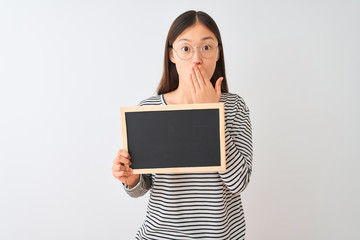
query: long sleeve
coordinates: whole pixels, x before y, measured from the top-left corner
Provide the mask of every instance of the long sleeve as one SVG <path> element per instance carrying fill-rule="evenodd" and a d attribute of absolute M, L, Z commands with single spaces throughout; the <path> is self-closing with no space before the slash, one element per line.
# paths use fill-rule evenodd
<path fill-rule="evenodd" d="M 151 174 L 142 174 L 141 176 L 140 174 L 139 182 L 133 188 L 129 189 L 129 188 L 127 185 L 123 184 L 125 190 L 128 195 L 134 198 L 140 197 L 146 194 L 151 187 L 152 183 Z"/>
<path fill-rule="evenodd" d="M 243 99 L 237 95 L 230 95 L 225 103 L 225 118 L 226 122 L 225 127 L 226 165 L 227 168 L 225 172 L 219 172 L 220 176 L 227 187 L 233 194 L 237 194 L 243 191 L 246 187 L 248 185 L 252 169 L 252 132 L 249 111 Z"/>

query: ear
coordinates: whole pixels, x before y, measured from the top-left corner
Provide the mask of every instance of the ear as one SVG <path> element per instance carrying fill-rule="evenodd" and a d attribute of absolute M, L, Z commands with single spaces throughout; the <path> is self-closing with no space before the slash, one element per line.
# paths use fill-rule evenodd
<path fill-rule="evenodd" d="M 218 61 L 220 57 L 220 52 L 221 50 L 219 45 L 217 53 L 217 60 L 215 61 Z"/>
<path fill-rule="evenodd" d="M 170 48 L 169 51 L 169 57 L 170 61 L 174 63 L 175 65 L 176 63 L 174 56 L 174 52 L 172 48 Z"/>

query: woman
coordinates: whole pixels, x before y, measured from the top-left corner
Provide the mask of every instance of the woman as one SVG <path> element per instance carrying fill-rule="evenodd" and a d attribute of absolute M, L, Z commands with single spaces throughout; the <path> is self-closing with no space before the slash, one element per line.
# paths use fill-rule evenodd
<path fill-rule="evenodd" d="M 157 174 L 141 175 L 133 174 L 131 168 L 131 158 L 128 152 L 123 149 L 119 150 L 112 169 L 113 175 L 122 182 L 127 193 L 132 197 L 138 197 L 143 195 L 150 189 L 150 197 L 146 219 L 137 234 L 136 239 L 245 239 L 245 223 L 240 194 L 247 186 L 251 172 L 252 160 L 252 150 L 251 127 L 249 116 L 249 111 L 242 98 L 235 94 L 228 93 L 228 88 L 225 73 L 224 58 L 220 33 L 216 24 L 210 16 L 203 12 L 188 11 L 180 15 L 173 23 L 168 34 L 165 48 L 164 71 L 158 90 L 158 95 L 142 101 L 139 105 L 155 105 L 204 103 L 223 102 L 225 106 L 225 122 L 226 156 L 227 168 L 225 172 L 214 172 L 183 174 Z"/>

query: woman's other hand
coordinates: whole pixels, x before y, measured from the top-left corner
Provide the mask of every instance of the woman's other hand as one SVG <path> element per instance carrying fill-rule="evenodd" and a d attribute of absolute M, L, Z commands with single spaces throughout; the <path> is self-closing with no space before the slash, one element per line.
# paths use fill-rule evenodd
<path fill-rule="evenodd" d="M 113 176 L 125 184 L 130 188 L 132 188 L 138 183 L 140 176 L 139 174 L 133 174 L 132 169 L 128 166 L 132 165 L 130 160 L 131 158 L 127 150 L 121 148 L 118 152 L 116 157 L 113 162 L 112 170 Z"/>

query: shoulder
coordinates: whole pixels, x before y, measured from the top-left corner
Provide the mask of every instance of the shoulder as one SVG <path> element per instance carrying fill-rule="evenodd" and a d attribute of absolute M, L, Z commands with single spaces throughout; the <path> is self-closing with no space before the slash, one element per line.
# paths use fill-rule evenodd
<path fill-rule="evenodd" d="M 236 94 L 232 93 L 222 93 L 221 95 L 220 102 L 223 102 L 225 106 L 225 109 L 229 110 L 236 111 L 248 112 L 249 110 L 243 98 Z"/>
<path fill-rule="evenodd" d="M 154 96 L 152 96 L 141 101 L 138 105 L 138 106 L 153 105 L 160 105 L 162 104 L 161 97 L 158 95 Z"/>

